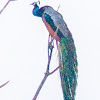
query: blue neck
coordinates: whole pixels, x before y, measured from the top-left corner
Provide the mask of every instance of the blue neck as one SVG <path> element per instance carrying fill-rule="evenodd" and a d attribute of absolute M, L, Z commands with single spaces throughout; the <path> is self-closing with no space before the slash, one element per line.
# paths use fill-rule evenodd
<path fill-rule="evenodd" d="M 40 10 L 38 5 L 36 4 L 34 7 L 33 12 L 32 10 L 33 15 L 38 17 L 42 17 L 42 14 Z"/>

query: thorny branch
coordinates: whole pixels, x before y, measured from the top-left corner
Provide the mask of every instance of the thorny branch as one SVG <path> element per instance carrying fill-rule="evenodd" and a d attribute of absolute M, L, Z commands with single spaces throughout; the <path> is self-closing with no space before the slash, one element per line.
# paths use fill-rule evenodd
<path fill-rule="evenodd" d="M 8 0 L 4 7 L 1 9 L 0 13 L 1 15 L 2 11 L 6 8 L 10 1 L 16 1 L 14 0 Z"/>

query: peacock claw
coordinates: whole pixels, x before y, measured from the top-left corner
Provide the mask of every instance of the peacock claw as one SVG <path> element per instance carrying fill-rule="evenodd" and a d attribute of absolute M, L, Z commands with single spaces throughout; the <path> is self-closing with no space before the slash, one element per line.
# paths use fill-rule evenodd
<path fill-rule="evenodd" d="M 51 43 L 53 42 L 49 42 L 49 49 L 53 49 L 54 47 L 55 46 Z"/>

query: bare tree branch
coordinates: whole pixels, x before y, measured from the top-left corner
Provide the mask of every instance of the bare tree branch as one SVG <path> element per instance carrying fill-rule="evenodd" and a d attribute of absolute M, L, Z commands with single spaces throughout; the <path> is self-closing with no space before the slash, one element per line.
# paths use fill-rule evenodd
<path fill-rule="evenodd" d="M 37 97 L 40 91 L 46 80 L 48 76 L 52 74 L 60 68 L 58 67 L 53 71 L 51 73 L 49 72 L 49 68 L 51 60 L 53 50 L 54 46 L 53 41 L 54 39 L 52 37 L 51 38 L 49 34 L 48 41 L 48 62 L 46 71 L 45 75 L 38 88 L 32 100 L 36 100 Z"/>
<path fill-rule="evenodd" d="M 33 99 L 31 100 L 36 100 L 37 97 L 40 91 L 46 80 L 49 74 L 46 73 L 45 75 L 38 88 Z"/>
<path fill-rule="evenodd" d="M 7 82 L 1 85 L 0 88 L 1 88 L 6 85 L 9 81 L 7 81 Z"/>
<path fill-rule="evenodd" d="M 49 73 L 50 76 L 52 74 L 59 69 L 60 68 L 59 65 L 56 69 Z"/>
<path fill-rule="evenodd" d="M 14 0 L 8 0 L 8 1 L 2 9 L 1 8 L 0 15 L 5 8 L 6 8 L 10 1 L 16 1 Z"/>
<path fill-rule="evenodd" d="M 52 53 L 54 46 L 52 46 L 52 42 L 50 42 L 50 37 L 49 35 L 48 42 L 48 60 L 47 69 L 45 75 L 38 88 L 32 100 L 36 100 L 37 97 L 40 91 L 46 80 L 49 75 L 50 75 L 49 70 L 50 63 L 52 55 Z M 50 49 L 50 53 L 49 55 L 49 51 Z"/>
<path fill-rule="evenodd" d="M 58 66 L 55 70 L 50 73 L 49 72 L 48 70 L 45 74 L 45 75 L 38 88 L 33 99 L 31 100 L 36 100 L 37 97 L 40 91 L 46 80 L 48 76 L 52 74 L 60 68 Z"/>

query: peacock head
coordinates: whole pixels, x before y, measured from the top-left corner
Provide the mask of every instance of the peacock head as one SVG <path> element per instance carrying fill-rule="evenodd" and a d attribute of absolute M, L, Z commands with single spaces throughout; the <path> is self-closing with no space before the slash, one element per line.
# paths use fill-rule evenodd
<path fill-rule="evenodd" d="M 34 16 L 41 17 L 42 17 L 42 12 L 39 8 L 38 4 L 40 4 L 40 1 L 36 1 L 38 2 L 33 2 L 31 5 L 35 6 L 34 7 L 32 12 Z"/>

